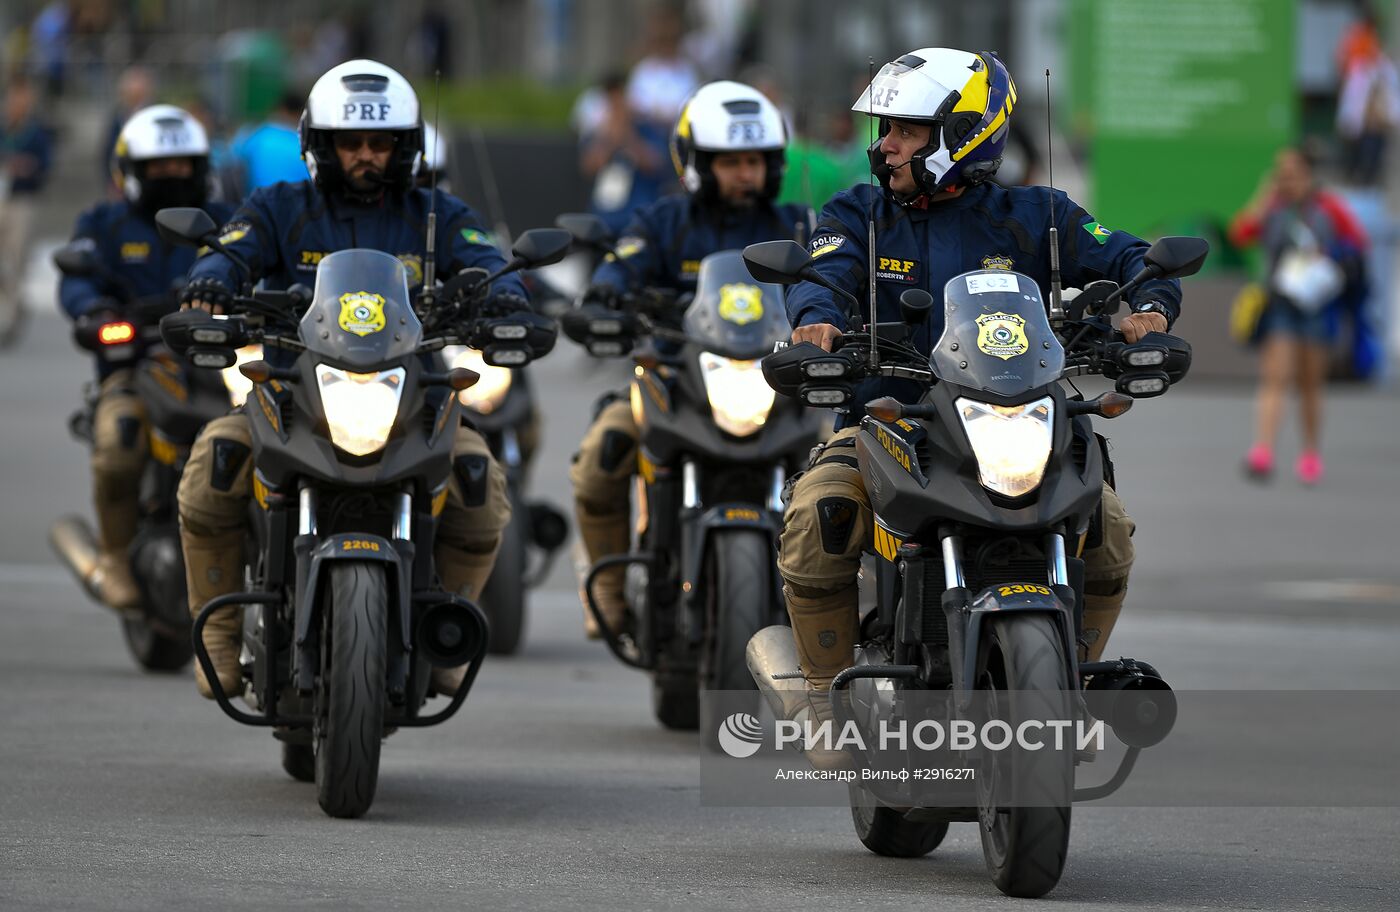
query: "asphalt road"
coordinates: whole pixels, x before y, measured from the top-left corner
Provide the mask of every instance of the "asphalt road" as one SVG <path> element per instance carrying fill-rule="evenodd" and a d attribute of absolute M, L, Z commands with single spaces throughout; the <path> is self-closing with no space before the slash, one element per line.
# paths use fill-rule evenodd
<path fill-rule="evenodd" d="M 362 821 L 331 820 L 317 808 L 312 787 L 287 779 L 269 734 L 236 725 L 196 695 L 189 675 L 142 675 L 126 655 L 114 619 L 88 601 L 49 554 L 44 535 L 53 517 L 88 510 L 86 454 L 63 427 L 88 370 L 57 318 L 39 316 L 19 349 L 0 358 L 0 909 L 297 908 L 437 908 L 1008 909 L 1030 904 L 1002 898 L 986 880 L 974 826 L 955 824 L 944 846 L 924 860 L 876 858 L 859 846 L 846 811 L 702 806 L 696 737 L 661 730 L 651 719 L 647 681 L 583 639 L 570 574 L 563 561 L 535 599 L 524 653 L 488 664 L 462 714 L 443 727 L 398 733 L 385 744 L 377 803 Z M 1162 400 L 1144 403 L 1112 426 L 1123 498 L 1139 525 L 1132 594 L 1113 649 L 1150 659 L 1181 689 L 1400 689 L 1400 549 L 1396 546 L 1394 471 L 1400 460 L 1396 396 L 1338 391 L 1329 409 L 1328 480 L 1317 490 L 1302 489 L 1285 473 L 1272 488 L 1251 487 L 1237 476 L 1250 421 L 1247 391 L 1185 386 Z M 1065 909 L 1394 909 L 1400 885 L 1400 818 L 1393 808 L 1096 808 L 1076 807 L 1069 863 L 1061 884 L 1044 902 Z M 567 505 L 566 461 L 584 427 L 591 397 L 624 372 L 590 368 L 567 343 L 536 369 L 547 422 L 535 493 Z"/>

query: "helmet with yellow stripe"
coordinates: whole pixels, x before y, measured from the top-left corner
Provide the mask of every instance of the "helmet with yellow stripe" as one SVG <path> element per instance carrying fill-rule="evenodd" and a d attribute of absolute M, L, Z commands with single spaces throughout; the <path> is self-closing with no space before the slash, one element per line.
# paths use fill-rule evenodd
<path fill-rule="evenodd" d="M 928 144 L 914 153 L 910 160 L 911 175 L 922 192 L 930 195 L 955 186 L 971 186 L 991 178 L 1000 166 L 1009 130 L 1010 114 L 1016 100 L 1015 86 L 1005 65 L 991 52 L 973 53 L 947 48 L 924 48 L 910 52 L 882 67 L 851 109 L 880 119 L 880 137 L 888 131 L 891 119 L 932 125 Z M 877 140 L 868 150 L 872 170 L 888 191 L 890 171 Z"/>

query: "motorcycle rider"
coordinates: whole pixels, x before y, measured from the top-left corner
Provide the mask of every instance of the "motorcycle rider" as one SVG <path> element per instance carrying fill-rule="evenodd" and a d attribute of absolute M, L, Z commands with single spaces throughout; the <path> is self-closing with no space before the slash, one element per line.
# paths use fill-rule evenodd
<path fill-rule="evenodd" d="M 275 289 L 313 280 L 317 263 L 326 254 L 358 246 L 392 253 L 406 265 L 410 287 L 421 285 L 431 191 L 414 187 L 414 176 L 424 149 L 418 99 L 408 81 L 392 68 L 371 60 L 352 60 L 330 69 L 312 87 L 300 125 L 301 145 L 311 180 L 295 183 L 280 183 L 256 190 L 221 231 L 221 244 L 247 262 L 252 274 L 246 276 L 232 259 L 217 252 L 202 257 L 193 267 L 183 299 L 188 305 L 218 312 L 244 284 L 264 280 Z M 212 598 L 242 589 L 245 516 L 252 497 L 251 428 L 244 414 L 237 412 L 208 424 L 195 443 L 178 491 L 179 512 L 192 614 Z M 444 588 L 472 599 L 488 577 L 510 512 L 505 478 L 480 434 L 463 424 L 455 435 L 450 492 L 436 528 L 435 563 Z M 506 264 L 470 209 L 458 199 L 439 192 L 436 205 L 438 224 L 436 259 L 446 276 L 470 266 L 494 270 Z M 213 614 L 204 628 L 204 642 L 225 692 L 240 693 L 240 610 L 233 608 Z M 492 284 L 494 300 L 513 309 L 529 307 L 518 278 L 508 274 Z M 439 694 L 452 695 L 460 685 L 466 667 L 433 670 L 432 686 Z M 197 664 L 197 685 L 204 697 L 212 694 Z"/>
<path fill-rule="evenodd" d="M 684 106 L 671 136 L 672 160 L 685 192 L 668 196 L 637 212 L 612 255 L 596 269 L 583 305 L 600 313 L 617 306 L 622 294 L 645 286 L 693 293 L 702 259 L 712 253 L 781 238 L 807 239 L 813 217 L 806 207 L 773 202 L 783 179 L 787 133 L 780 111 L 756 89 L 733 81 L 717 81 L 700 87 Z M 581 542 L 590 564 L 604 556 L 629 551 L 630 488 L 639 436 L 626 395 L 608 394 L 581 443 L 570 470 Z M 625 615 L 622 566 L 600 572 L 594 590 L 602 614 L 612 629 L 618 629 Z M 600 636 L 591 614 L 585 609 L 585 630 L 590 639 Z"/>
<path fill-rule="evenodd" d="M 159 237 L 153 217 L 159 209 L 173 206 L 202 207 L 219 223 L 229 218 L 233 207 L 209 199 L 209 143 L 204 129 L 194 117 L 178 107 L 157 104 L 137 111 L 120 129 L 112 153 L 112 175 L 123 199 L 95 204 L 78 217 L 72 240 L 90 247 L 106 276 L 63 276 L 59 288 L 60 306 L 75 323 L 101 324 L 122 317 L 122 294 L 137 298 L 172 292 L 196 260 L 195 250 L 168 244 Z M 98 522 L 99 557 L 89 584 L 106 605 L 122 613 L 139 609 L 143 598 L 130 569 L 127 550 L 138 528 L 140 480 L 147 460 L 149 427 L 145 407 L 134 390 L 135 370 L 131 364 L 113 365 L 99 358 L 95 361 L 100 389 L 93 417 L 92 460 L 94 506 Z"/>
<path fill-rule="evenodd" d="M 989 182 L 1000 164 L 1017 91 L 1006 68 L 996 56 L 943 48 L 922 48 L 885 65 L 851 109 L 878 118 L 880 137 L 869 149 L 870 165 L 881 186 L 857 185 L 833 197 L 824 208 L 809 249 L 816 271 L 867 303 L 869 221 L 876 223 L 877 303 L 880 321 L 899 321 L 898 295 L 909 287 L 924 288 L 939 301 L 945 282 L 964 271 L 987 268 L 1011 268 L 1037 281 L 1048 301 L 1050 266 L 1045 241 L 1053 192 L 1063 281 L 1078 288 L 1099 278 L 1124 283 L 1142 267 L 1147 243 L 1125 232 L 1105 228 L 1063 193 L 1042 187 L 1005 188 Z M 857 577 L 861 552 L 872 547 L 873 518 L 853 449 L 863 403 L 883 394 L 910 401 L 911 382 L 876 378 L 858 385 L 854 408 L 795 483 L 781 538 L 780 568 L 806 693 L 786 707 L 794 719 L 810 708 L 818 719 L 830 719 L 829 688 L 834 676 L 852 663 L 857 630 Z M 1133 557 L 1133 524 L 1106 480 L 1100 516 L 1087 541 L 1081 661 L 1100 658 L 1124 600 Z M 828 351 L 847 324 L 844 303 L 819 285 L 801 282 L 786 298 L 794 343 L 809 341 Z M 1180 310 L 1179 282 L 1159 280 L 1140 285 L 1119 328 L 1129 343 L 1151 331 L 1167 331 Z M 935 306 L 927 325 L 914 333 L 913 342 L 927 355 L 943 330 L 943 311 Z"/>

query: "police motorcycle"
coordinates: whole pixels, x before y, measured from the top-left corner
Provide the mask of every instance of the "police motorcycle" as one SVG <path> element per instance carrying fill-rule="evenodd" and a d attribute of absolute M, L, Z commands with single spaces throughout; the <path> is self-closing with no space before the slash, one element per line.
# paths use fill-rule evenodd
<path fill-rule="evenodd" d="M 764 359 L 763 372 L 776 391 L 813 406 L 842 407 L 853 401 L 856 381 L 879 376 L 913 381 L 921 391 L 911 405 L 886 396 L 868 403 L 855 448 L 875 519 L 876 606 L 861 621 L 854 664 L 834 679 L 830 696 L 837 730 L 850 721 L 869 736 L 848 749 L 855 764 L 877 767 L 888 760 L 865 753 L 878 727 L 897 719 L 988 720 L 1100 719 L 1128 747 L 1115 774 L 1103 785 L 1075 788 L 1075 763 L 1093 757 L 1088 751 L 1036 749 L 1017 742 L 1004 752 L 979 745 L 952 758 L 973 776 L 930 786 L 906 777 L 850 782 L 850 798 L 856 834 L 871 852 L 894 857 L 920 857 L 937 847 L 954 820 L 978 823 L 988 873 L 1006 895 L 1040 897 L 1056 885 L 1066 860 L 1072 802 L 1102 798 L 1122 786 L 1140 751 L 1165 739 L 1175 721 L 1176 701 L 1156 668 L 1130 657 L 1087 664 L 1078 660 L 1084 571 L 1074 547 L 1095 534 L 1102 483 L 1112 472 L 1090 417 L 1116 418 L 1138 399 L 1161 395 L 1189 369 L 1190 348 L 1183 340 L 1159 332 L 1127 345 L 1108 320 L 1125 293 L 1150 278 L 1191 276 L 1205 259 L 1209 245 L 1197 238 L 1162 238 L 1146 253 L 1146 267 L 1121 289 L 1111 282 L 1093 282 L 1074 300 L 1053 329 L 1035 281 L 1006 270 L 979 270 L 956 276 L 944 286 L 945 330 L 928 358 L 907 343 L 911 332 L 926 321 L 934 302 L 922 289 L 901 296 L 901 322 L 876 324 L 842 336 L 832 353 L 810 343 L 793 344 Z M 777 712 L 782 690 L 803 686 L 790 631 L 779 627 L 758 633 L 749 647 L 750 668 Z M 812 269 L 807 251 L 788 241 L 747 247 L 744 259 L 760 282 L 813 281 L 855 302 Z M 1116 389 L 1088 401 L 1060 383 L 1083 373 L 1114 379 Z M 905 771 L 922 764 L 910 753 Z"/>
<path fill-rule="evenodd" d="M 124 639 L 132 656 L 146 670 L 171 671 L 183 668 L 192 658 L 184 567 L 177 522 L 176 495 L 180 476 L 194 439 L 204 424 L 241 404 L 252 384 L 234 370 L 215 372 L 195 369 L 176 357 L 160 343 L 158 320 L 177 308 L 175 293 L 136 297 L 127 282 L 104 267 L 89 243 L 80 240 L 64 245 L 53 254 L 54 264 L 67 276 L 96 278 L 115 293 L 118 309 L 88 315 L 75 322 L 73 341 L 113 368 L 135 367 L 134 389 L 145 407 L 150 425 L 149 458 L 140 483 L 140 526 L 129 550 L 132 573 L 144 597 L 141 611 L 121 618 Z M 85 518 L 65 515 L 50 527 L 50 545 L 91 596 L 99 598 L 92 585 L 98 550 L 95 533 Z M 76 439 L 91 443 L 99 386 L 91 382 L 84 387 L 84 405 L 69 418 L 69 430 Z M 257 347 L 239 349 L 239 361 L 261 357 Z"/>
<path fill-rule="evenodd" d="M 237 348 L 251 341 L 296 354 L 291 367 L 254 360 L 238 368 L 254 384 L 246 408 L 253 429 L 254 503 L 249 590 L 212 599 L 193 623 L 194 650 L 222 711 L 240 723 L 270 728 L 283 745 L 283 766 L 296 778 L 316 781 L 321 809 L 333 817 L 359 817 L 369 809 L 376 791 L 382 738 L 397 728 L 436 726 L 455 714 L 471 689 L 488 648 L 489 622 L 476 604 L 440 589 L 433 563 L 434 524 L 448 496 L 452 441 L 462 413 L 456 393 L 476 383 L 478 375 L 462 367 L 439 373 L 424 367 L 424 356 L 453 343 L 479 348 L 487 364 L 520 364 L 549 352 L 556 332 L 550 320 L 532 313 L 497 313 L 486 297 L 491 281 L 509 272 L 562 258 L 571 243 L 567 233 L 549 229 L 522 234 L 506 266 L 492 274 L 470 270 L 423 294 L 417 313 L 408 295 L 406 272 L 398 259 L 378 251 L 351 248 L 326 256 L 317 267 L 315 291 L 304 306 L 280 291 L 235 298 L 233 315 L 222 319 L 194 309 L 167 317 L 160 326 L 166 343 L 200 367 L 229 368 Z M 212 611 L 231 606 L 244 609 L 245 700 L 254 711 L 238 709 L 218 681 L 200 635 Z M 169 241 L 220 248 L 212 221 L 196 210 L 162 210 L 156 221 Z M 427 711 L 431 666 L 455 667 L 470 664 L 460 687 L 443 708 Z"/>
<path fill-rule="evenodd" d="M 568 537 L 568 521 L 564 514 L 546 501 L 527 501 L 525 489 L 529 467 L 520 441 L 535 413 L 535 396 L 528 372 L 525 368 L 487 364 L 480 350 L 462 345 L 445 346 L 441 354 L 448 367 L 462 367 L 478 373 L 480 380 L 456 394 L 469 421 L 485 438 L 493 454 L 506 473 L 512 515 L 501 541 L 494 569 L 480 595 L 480 605 L 491 623 L 490 653 L 508 655 L 517 652 L 523 638 L 528 592 L 547 578 L 556 557 Z"/>
<path fill-rule="evenodd" d="M 638 430 L 639 528 L 634 552 L 602 558 L 589 571 L 584 585 L 588 606 L 609 648 L 620 662 L 651 673 L 654 714 L 668 728 L 700 731 L 710 745 L 723 719 L 736 710 L 758 708 L 759 699 L 745 665 L 744 650 L 750 636 L 767 625 L 786 623 L 787 613 L 775 564 L 783 510 L 781 493 L 788 477 L 803 465 L 823 433 L 817 414 L 788 399 L 778 399 L 764 381 L 758 360 L 790 334 L 781 286 L 753 281 L 737 250 L 714 253 L 701 260 L 696 291 L 676 326 L 679 303 L 673 293 L 648 288 L 625 298 L 620 311 L 602 313 L 580 307 L 561 318 L 563 332 L 598 357 L 625 355 L 641 336 L 653 341 L 633 354 L 635 365 L 629 396 Z M 611 630 L 597 605 L 593 587 L 600 570 L 627 564 L 625 591 L 630 627 L 626 630 Z M 612 239 L 596 215 L 569 215 L 558 220 L 584 246 L 608 247 Z M 750 692 L 753 699 L 729 706 L 735 691 Z"/>

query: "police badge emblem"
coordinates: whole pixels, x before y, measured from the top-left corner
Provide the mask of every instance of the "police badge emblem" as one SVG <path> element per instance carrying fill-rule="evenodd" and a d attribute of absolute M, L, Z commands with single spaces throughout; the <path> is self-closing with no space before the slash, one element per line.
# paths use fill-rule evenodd
<path fill-rule="evenodd" d="M 386 322 L 383 310 L 385 302 L 384 296 L 362 291 L 345 293 L 339 297 L 341 308 L 338 322 L 341 329 L 363 337 L 385 329 Z"/>
<path fill-rule="evenodd" d="M 997 312 L 981 316 L 976 319 L 979 329 L 977 345 L 978 349 L 988 355 L 1008 360 L 1028 352 L 1029 346 L 1024 328 L 1026 320 L 1019 315 Z"/>
<path fill-rule="evenodd" d="M 738 326 L 742 326 L 760 319 L 763 315 L 762 298 L 761 290 L 755 285 L 739 283 L 721 285 L 720 292 L 719 314 L 721 318 Z"/>

